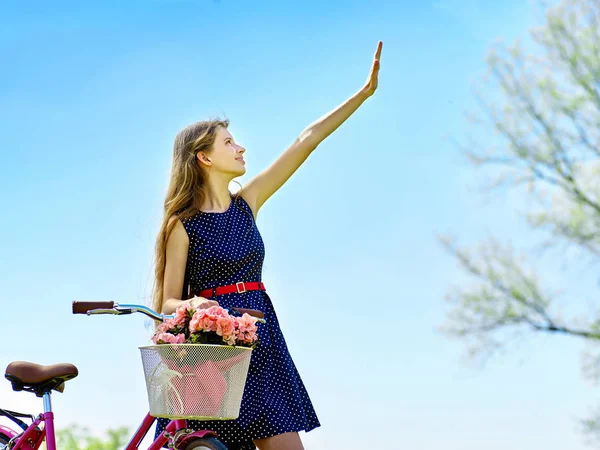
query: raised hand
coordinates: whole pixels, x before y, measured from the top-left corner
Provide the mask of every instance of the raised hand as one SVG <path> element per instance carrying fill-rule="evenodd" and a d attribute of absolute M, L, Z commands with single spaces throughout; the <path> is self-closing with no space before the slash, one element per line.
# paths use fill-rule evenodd
<path fill-rule="evenodd" d="M 375 54 L 371 69 L 368 77 L 364 87 L 363 87 L 362 91 L 366 96 L 370 96 L 374 93 L 378 86 L 378 75 L 380 67 L 380 60 L 383 43 L 379 41 Z"/>

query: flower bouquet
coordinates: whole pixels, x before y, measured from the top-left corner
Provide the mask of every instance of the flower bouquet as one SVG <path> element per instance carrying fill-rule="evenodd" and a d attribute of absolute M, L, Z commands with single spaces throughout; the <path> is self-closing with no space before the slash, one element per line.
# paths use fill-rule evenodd
<path fill-rule="evenodd" d="M 237 418 L 250 361 L 251 352 L 258 342 L 257 319 L 247 314 L 236 317 L 217 305 L 207 309 L 195 309 L 186 303 L 176 310 L 174 317 L 160 324 L 152 338 L 153 345 L 140 347 L 145 372 L 151 415 L 156 417 L 187 418 L 206 420 Z"/>
<path fill-rule="evenodd" d="M 258 341 L 256 319 L 248 314 L 237 317 L 231 315 L 224 309 L 218 306 L 214 306 L 207 309 L 194 309 L 190 304 L 186 303 L 176 310 L 174 318 L 165 320 L 158 328 L 151 340 L 156 344 L 179 344 L 183 343 L 224 345 L 254 347 Z"/>

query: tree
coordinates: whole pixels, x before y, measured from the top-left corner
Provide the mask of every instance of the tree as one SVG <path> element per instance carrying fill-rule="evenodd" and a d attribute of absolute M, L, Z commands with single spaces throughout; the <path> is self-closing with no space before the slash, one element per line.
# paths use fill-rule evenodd
<path fill-rule="evenodd" d="M 127 443 L 128 439 L 128 429 L 124 427 L 106 430 L 106 438 L 99 438 L 92 435 L 87 428 L 74 425 L 68 428 L 57 431 L 56 435 L 57 439 L 57 448 L 65 450 L 121 450 Z"/>
<path fill-rule="evenodd" d="M 486 189 L 520 189 L 527 193 L 535 206 L 524 217 L 534 236 L 543 236 L 543 249 L 562 252 L 575 250 L 594 264 L 600 261 L 600 5 L 597 0 L 564 0 L 555 7 L 545 7 L 545 21 L 542 27 L 531 32 L 531 44 L 525 51 L 519 42 L 510 47 L 500 44 L 493 48 L 487 60 L 492 88 L 477 97 L 483 113 L 475 120 L 473 130 L 486 132 L 486 147 L 477 141 L 461 146 L 470 162 L 487 174 L 489 169 L 496 175 Z M 583 339 L 589 343 L 592 353 L 584 372 L 594 380 L 600 376 L 600 314 L 590 317 L 560 315 L 557 306 L 557 296 L 545 289 L 539 276 L 522 260 L 516 257 L 514 248 L 491 238 L 475 251 L 459 247 L 453 239 L 442 237 L 441 241 L 475 282 L 470 286 L 451 290 L 447 296 L 452 306 L 445 328 L 450 334 L 469 340 L 471 353 L 476 356 L 489 355 L 492 350 L 504 347 L 511 332 L 553 333 Z M 600 434 L 600 421 L 593 419 L 585 422 L 587 430 Z"/>

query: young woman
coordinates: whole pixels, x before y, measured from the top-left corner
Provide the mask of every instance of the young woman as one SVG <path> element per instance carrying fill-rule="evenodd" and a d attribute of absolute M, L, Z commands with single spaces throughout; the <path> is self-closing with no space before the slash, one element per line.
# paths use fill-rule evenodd
<path fill-rule="evenodd" d="M 164 219 L 157 238 L 155 286 L 153 308 L 169 315 L 186 301 L 196 308 L 205 308 L 218 304 L 224 308 L 241 307 L 263 311 L 267 323 L 259 326 L 259 344 L 253 352 L 239 417 L 231 421 L 190 422 L 190 427 L 215 430 L 229 449 L 247 450 L 257 447 L 261 450 L 303 450 L 298 431 L 311 431 L 320 425 L 306 390 L 289 353 L 272 304 L 260 279 L 265 248 L 254 220 L 263 204 L 280 188 L 326 137 L 332 133 L 374 93 L 377 87 L 382 42 L 379 42 L 368 78 L 364 86 L 344 103 L 306 128 L 289 148 L 268 168 L 253 179 L 233 197 L 229 190 L 229 182 L 245 173 L 244 148 L 236 142 L 228 129 L 228 121 L 214 120 L 195 123 L 182 130 L 175 139 L 171 179 L 164 205 Z M 161 432 L 168 421 L 160 419 L 156 433 Z"/>

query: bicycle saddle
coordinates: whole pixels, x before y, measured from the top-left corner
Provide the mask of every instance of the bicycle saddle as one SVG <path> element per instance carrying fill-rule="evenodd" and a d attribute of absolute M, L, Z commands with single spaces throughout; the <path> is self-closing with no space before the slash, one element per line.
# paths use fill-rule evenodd
<path fill-rule="evenodd" d="M 19 391 L 23 390 L 35 393 L 39 398 L 52 390 L 60 392 L 64 392 L 64 383 L 69 380 L 75 378 L 78 374 L 78 369 L 72 364 L 66 363 L 50 365 L 40 365 L 33 363 L 21 361 L 16 361 L 9 364 L 5 371 L 5 378 L 11 382 L 14 391 Z"/>

